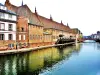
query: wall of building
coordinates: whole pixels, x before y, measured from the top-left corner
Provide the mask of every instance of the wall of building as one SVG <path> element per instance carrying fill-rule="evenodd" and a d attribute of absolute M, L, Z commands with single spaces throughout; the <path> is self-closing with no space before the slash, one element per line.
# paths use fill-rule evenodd
<path fill-rule="evenodd" d="M 3 39 L 0 39 L 0 50 L 9 49 L 17 47 L 16 46 L 16 15 L 13 14 L 13 12 L 6 10 L 8 9 L 4 6 L 0 6 L 0 8 L 2 11 L 0 11 L 1 16 L 0 17 L 0 34 L 3 34 L 4 35 Z M 10 38 L 9 39 L 9 34 L 12 34 L 12 37 Z M 9 25 L 11 25 L 10 29 L 9 26 Z M 5 11 L 6 12 L 2 12 L 4 11 Z M 13 21 L 13 22 L 12 23 L 12 21 Z M 1 37 L 1 36 L 0 35 L 0 37 Z"/>
<path fill-rule="evenodd" d="M 0 34 L 4 34 L 4 40 L 0 40 L 0 46 L 3 47 L 8 48 L 9 43 L 10 44 L 14 44 L 15 46 L 16 42 L 16 23 L 4 22 L 0 21 L 1 24 L 2 22 L 5 26 L 5 29 L 4 30 L 0 30 Z M 8 29 L 8 25 L 11 24 L 12 24 L 13 28 L 12 26 L 12 31 L 9 31 Z M 12 34 L 12 40 L 7 39 L 10 37 L 7 35 Z"/>
<path fill-rule="evenodd" d="M 8 9 L 4 6 L 0 6 L 0 9 L 2 10 L 6 10 Z"/>
<path fill-rule="evenodd" d="M 42 26 L 32 25 L 29 24 L 29 44 L 32 45 L 37 44 L 41 44 L 43 41 L 43 27 Z"/>
<path fill-rule="evenodd" d="M 17 44 L 20 44 L 24 46 L 25 43 L 27 47 L 28 46 L 29 38 L 28 25 L 28 19 L 24 17 L 18 17 L 17 22 L 17 32 L 16 36 L 17 34 L 16 39 Z"/>
<path fill-rule="evenodd" d="M 50 43 L 51 42 L 52 44 L 52 35 L 46 34 L 44 34 L 44 41 L 42 42 L 47 43 L 45 42 Z"/>
<path fill-rule="evenodd" d="M 12 20 L 12 21 L 16 21 L 16 15 L 15 15 L 4 13 L 4 16 L 0 16 L 1 19 Z M 0 14 L 2 13 L 1 11 Z M 13 17 L 8 17 L 11 16 Z"/>
<path fill-rule="evenodd" d="M 27 44 L 32 47 L 35 46 L 45 45 L 46 44 L 47 46 L 47 43 L 51 44 L 56 42 L 60 34 L 66 35 L 65 36 L 66 38 L 70 38 L 70 36 L 75 36 L 75 35 L 72 31 L 71 33 L 71 29 L 68 25 L 64 25 L 61 20 L 61 23 L 60 23 L 53 21 L 52 17 L 50 15 L 50 19 L 44 17 L 39 15 L 37 12 L 36 8 L 35 11 L 35 13 L 34 13 L 29 9 L 27 5 L 23 5 L 18 7 L 13 5 L 8 1 L 10 0 L 6 0 L 5 5 L 6 5 L 8 9 L 13 11 L 19 15 L 17 22 L 17 34 L 16 39 L 17 43 L 21 43 L 21 44 L 25 43 L 29 43 Z M 24 30 L 23 32 L 21 28 L 24 28 Z"/>

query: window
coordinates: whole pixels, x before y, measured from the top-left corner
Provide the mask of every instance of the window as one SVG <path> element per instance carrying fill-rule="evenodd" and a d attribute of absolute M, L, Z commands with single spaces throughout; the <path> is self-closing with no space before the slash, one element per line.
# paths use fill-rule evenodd
<path fill-rule="evenodd" d="M 3 6 L 0 6 L 0 10 L 1 8 Z"/>
<path fill-rule="evenodd" d="M 12 24 L 9 24 L 8 30 L 11 31 L 12 31 Z"/>
<path fill-rule="evenodd" d="M 35 28 L 35 26 L 33 24 L 33 28 Z"/>
<path fill-rule="evenodd" d="M 0 34 L 0 40 L 4 40 L 4 34 Z"/>
<path fill-rule="evenodd" d="M 19 40 L 21 40 L 21 35 L 19 35 Z"/>
<path fill-rule="evenodd" d="M 8 38 L 9 40 L 13 40 L 12 34 L 9 34 Z"/>
<path fill-rule="evenodd" d="M 3 10 L 6 8 L 4 6 L 0 6 L 0 9 Z"/>
<path fill-rule="evenodd" d="M 34 39 L 36 39 L 36 35 L 34 35 Z"/>
<path fill-rule="evenodd" d="M 8 47 L 13 48 L 14 46 L 14 44 L 8 44 Z"/>
<path fill-rule="evenodd" d="M 25 35 L 23 35 L 23 40 L 25 40 Z"/>
<path fill-rule="evenodd" d="M 32 35 L 30 35 L 30 40 L 32 40 Z"/>
<path fill-rule="evenodd" d="M 24 28 L 23 27 L 21 28 L 22 32 L 24 32 Z"/>
<path fill-rule="evenodd" d="M 43 38 L 42 34 L 41 36 L 41 40 Z"/>
<path fill-rule="evenodd" d="M 36 35 L 36 39 L 38 39 L 38 35 Z"/>
<path fill-rule="evenodd" d="M 10 14 L 8 14 L 8 18 L 11 19 L 12 19 L 12 15 Z"/>
<path fill-rule="evenodd" d="M 6 24 L 2 23 L 0 25 L 0 30 L 4 30 L 5 29 L 5 25 Z"/>
<path fill-rule="evenodd" d="M 53 39 L 55 39 L 55 36 L 53 36 Z"/>
<path fill-rule="evenodd" d="M 5 18 L 5 14 L 0 12 L 0 18 Z"/>
<path fill-rule="evenodd" d="M 40 39 L 40 35 L 38 35 L 38 39 Z"/>
<path fill-rule="evenodd" d="M 34 40 L 34 36 L 33 34 L 33 38 Z"/>

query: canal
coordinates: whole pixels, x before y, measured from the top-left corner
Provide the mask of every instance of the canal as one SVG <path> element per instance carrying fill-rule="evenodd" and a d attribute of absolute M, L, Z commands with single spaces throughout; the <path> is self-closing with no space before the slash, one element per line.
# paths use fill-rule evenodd
<path fill-rule="evenodd" d="M 89 43 L 85 43 L 77 44 L 77 46 L 69 46 L 59 47 L 55 47 L 44 49 L 39 50 L 26 53 L 16 54 L 12 55 L 0 56 L 0 75 L 100 75 L 100 44 L 93 42 Z"/>

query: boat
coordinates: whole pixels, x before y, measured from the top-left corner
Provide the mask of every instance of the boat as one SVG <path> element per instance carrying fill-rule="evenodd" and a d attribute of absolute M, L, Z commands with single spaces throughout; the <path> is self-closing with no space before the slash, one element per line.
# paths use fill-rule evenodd
<path fill-rule="evenodd" d="M 95 41 L 100 43 L 100 39 L 96 39 Z"/>
<path fill-rule="evenodd" d="M 59 40 L 58 38 L 55 44 L 62 44 L 66 43 L 75 42 L 75 38 L 74 40 L 71 36 L 69 39 L 65 37 L 63 36 L 65 35 L 59 35 Z"/>

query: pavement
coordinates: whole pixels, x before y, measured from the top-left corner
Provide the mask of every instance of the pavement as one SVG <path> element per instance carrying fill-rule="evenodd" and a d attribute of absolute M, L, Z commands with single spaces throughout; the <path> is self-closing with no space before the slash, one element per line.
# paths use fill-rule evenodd
<path fill-rule="evenodd" d="M 51 47 L 64 45 L 74 44 L 76 42 L 73 42 L 69 43 L 62 44 L 58 44 L 54 45 L 56 44 L 52 45 L 43 46 L 31 48 L 24 48 L 20 49 L 10 50 L 0 51 L 0 55 L 15 54 L 18 53 L 22 53 L 32 51 L 40 49 L 48 48 Z"/>

